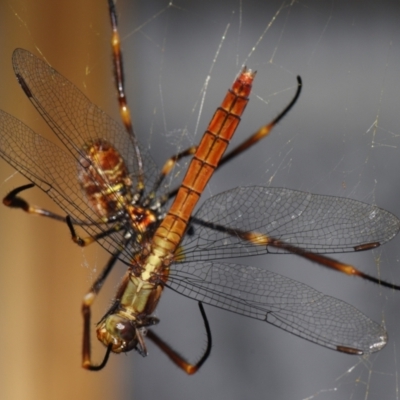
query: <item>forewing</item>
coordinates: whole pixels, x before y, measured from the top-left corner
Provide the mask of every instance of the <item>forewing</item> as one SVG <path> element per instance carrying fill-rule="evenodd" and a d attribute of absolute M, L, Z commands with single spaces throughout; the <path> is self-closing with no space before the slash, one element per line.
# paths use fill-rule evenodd
<path fill-rule="evenodd" d="M 24 49 L 16 49 L 13 54 L 12 61 L 15 73 L 27 96 L 51 128 L 75 158 L 79 159 L 83 147 L 92 140 L 97 138 L 106 139 L 119 151 L 128 167 L 133 182 L 137 182 L 138 168 L 136 154 L 134 150 L 133 138 L 129 135 L 125 129 L 94 104 L 74 85 L 45 62 Z M 151 188 L 157 174 L 157 169 L 146 149 L 142 145 L 140 149 L 144 162 L 146 186 Z"/>
<path fill-rule="evenodd" d="M 77 176 L 78 170 L 78 163 L 70 154 L 36 133 L 16 118 L 0 110 L 0 154 L 7 162 L 51 197 L 62 209 L 68 215 L 77 223 L 84 223 L 83 227 L 90 236 L 94 236 L 111 228 L 113 224 L 101 223 L 98 216 L 92 210 L 78 182 Z M 99 240 L 100 244 L 107 250 L 114 253 L 118 250 L 123 242 L 122 236 L 123 232 L 116 232 Z M 121 255 L 121 259 L 130 259 L 128 248 Z"/>
<path fill-rule="evenodd" d="M 281 251 L 264 245 L 255 245 L 248 241 L 242 240 L 234 231 L 251 232 L 280 240 L 303 249 L 318 253 L 336 253 L 356 251 L 357 247 L 367 243 L 377 243 L 382 244 L 393 238 L 399 231 L 400 221 L 395 215 L 376 206 L 347 198 L 320 195 L 283 188 L 271 188 L 256 186 L 240 187 L 221 193 L 206 200 L 195 215 L 192 224 L 194 235 L 186 235 L 182 244 L 185 260 L 205 260 L 247 256 Z"/>

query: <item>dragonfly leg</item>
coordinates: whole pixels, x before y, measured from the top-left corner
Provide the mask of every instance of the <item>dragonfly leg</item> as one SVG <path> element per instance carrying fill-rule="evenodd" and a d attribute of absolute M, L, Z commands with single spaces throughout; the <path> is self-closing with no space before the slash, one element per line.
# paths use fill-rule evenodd
<path fill-rule="evenodd" d="M 255 144 L 268 135 L 271 131 L 280 121 L 291 109 L 293 107 L 300 95 L 302 86 L 302 81 L 299 75 L 297 78 L 297 90 L 292 100 L 279 115 L 267 124 L 260 127 L 257 131 L 244 141 L 236 147 L 223 156 L 218 165 L 216 169 L 218 169 L 230 160 L 243 152 Z M 178 189 L 177 187 L 165 195 L 165 199 L 163 199 L 163 203 L 165 203 L 170 199 L 176 196 Z M 169 161 L 168 159 L 164 166 L 163 171 L 167 165 L 173 157 Z M 161 181 L 166 176 L 160 175 Z M 193 147 L 188 149 L 188 151 L 194 148 L 194 152 L 197 149 Z M 183 154 L 188 155 L 193 153 Z"/>
<path fill-rule="evenodd" d="M 212 341 L 211 332 L 207 317 L 205 311 L 203 307 L 202 302 L 198 302 L 200 310 L 203 320 L 207 335 L 207 347 L 199 361 L 194 364 L 190 364 L 187 360 L 174 350 L 157 335 L 151 330 L 148 330 L 147 337 L 155 343 L 174 363 L 176 365 L 189 375 L 196 373 L 207 359 L 211 353 Z"/>
<path fill-rule="evenodd" d="M 118 24 L 115 4 L 114 0 L 108 0 L 109 8 L 109 12 L 112 30 L 112 46 L 115 82 L 118 94 L 119 107 L 121 118 L 126 129 L 132 140 L 137 161 L 137 169 L 138 173 L 137 180 L 138 178 L 137 188 L 140 198 L 144 191 L 144 180 L 143 161 L 140 152 L 140 148 L 133 130 L 132 121 L 127 101 L 125 90 L 123 64 L 120 37 L 118 31 Z M 168 175 L 177 162 L 184 157 L 195 154 L 198 146 L 192 146 L 184 151 L 170 158 L 166 161 L 162 170 L 153 188 L 148 197 L 147 202 L 151 201 L 155 196 L 155 193 L 160 186 L 166 175 Z M 164 203 L 173 196 L 169 196 L 160 202 Z"/>
<path fill-rule="evenodd" d="M 390 288 L 394 290 L 400 291 L 400 286 L 380 279 L 365 273 L 351 265 L 343 263 L 335 259 L 322 254 L 312 252 L 275 238 L 256 232 L 247 232 L 233 229 L 231 230 L 224 227 L 218 228 L 218 225 L 213 225 L 214 228 L 221 229 L 226 232 L 256 245 L 281 249 L 287 252 L 304 258 L 320 265 L 351 276 L 357 276 L 364 279 L 379 285 Z M 353 250 L 358 251 L 373 249 L 377 247 L 381 244 L 378 242 L 372 242 L 356 246 Z"/>
<path fill-rule="evenodd" d="M 31 183 L 18 187 L 11 191 L 4 197 L 3 202 L 4 205 L 11 208 L 18 208 L 30 214 L 47 217 L 56 220 L 65 222 L 65 217 L 59 215 L 52 212 L 35 206 L 31 206 L 27 201 L 20 197 L 19 198 L 19 193 L 23 191 L 34 187 L 36 184 Z"/>
<path fill-rule="evenodd" d="M 91 324 L 91 306 L 97 296 L 110 272 L 118 259 L 119 253 L 112 256 L 96 280 L 89 289 L 88 293 L 84 296 L 81 310 L 82 312 L 84 323 L 82 354 L 82 364 L 83 368 L 93 371 L 101 370 L 106 364 L 108 360 L 112 347 L 111 343 L 107 348 L 103 361 L 99 365 L 92 364 L 91 355 L 91 342 L 90 338 Z"/>
<path fill-rule="evenodd" d="M 165 162 L 160 174 L 153 188 L 152 193 L 155 193 L 160 186 L 164 179 L 170 172 L 179 160 L 185 157 L 195 154 L 196 150 L 197 150 L 197 146 L 192 146 L 187 149 L 171 157 Z"/>
<path fill-rule="evenodd" d="M 72 240 L 81 247 L 84 247 L 105 237 L 110 235 L 111 234 L 116 232 L 119 231 L 120 227 L 119 225 L 116 225 L 111 228 L 96 235 L 92 237 L 91 236 L 83 237 L 83 238 L 78 235 L 77 234 L 75 230 L 74 225 L 75 224 L 71 219 L 69 215 L 67 215 L 64 220 L 65 220 L 67 224 L 70 231 Z"/>
<path fill-rule="evenodd" d="M 237 238 L 238 237 L 254 245 L 267 248 L 269 247 L 283 250 L 288 253 L 294 254 L 325 267 L 329 268 L 348 275 L 357 276 L 364 279 L 379 285 L 390 288 L 394 290 L 400 291 L 400 285 L 398 285 L 388 282 L 367 274 L 356 268 L 352 265 L 343 263 L 335 259 L 322 254 L 316 253 L 275 238 L 269 236 L 265 234 L 253 231 L 249 232 L 230 228 L 217 224 L 201 220 L 195 217 L 192 217 L 192 223 L 196 223 L 203 226 L 207 226 L 217 231 L 223 232 Z M 363 251 L 379 247 L 380 243 L 378 242 L 373 242 L 359 245 L 354 248 L 355 251 Z"/>
<path fill-rule="evenodd" d="M 247 139 L 236 147 L 230 151 L 221 159 L 219 163 L 218 168 L 220 167 L 230 160 L 249 148 L 255 144 L 268 135 L 273 128 L 279 123 L 281 119 L 285 117 L 297 101 L 300 95 L 302 86 L 302 81 L 300 77 L 301 76 L 297 76 L 297 90 L 292 100 L 279 115 L 267 124 L 262 126 L 253 134 Z"/>
<path fill-rule="evenodd" d="M 400 291 L 400 286 L 380 279 L 367 274 L 356 268 L 353 265 L 345 264 L 335 259 L 321 254 L 313 253 L 276 239 L 272 239 L 269 246 L 278 248 L 307 259 L 320 265 L 337 271 L 348 275 L 357 276 L 364 279 L 379 285 L 387 287 L 396 290 Z M 377 247 L 379 244 L 372 243 L 357 247 L 362 247 L 362 250 Z"/>
<path fill-rule="evenodd" d="M 137 189 L 140 196 L 143 194 L 144 188 L 144 177 L 143 162 L 138 142 L 133 130 L 132 121 L 129 108 L 127 104 L 124 81 L 124 75 L 122 58 L 120 37 L 118 31 L 118 27 L 116 10 L 114 0 L 108 0 L 109 12 L 112 30 L 112 37 L 111 42 L 114 67 L 114 72 L 116 87 L 118 94 L 118 98 L 120 114 L 123 123 L 132 141 L 137 162 L 136 161 L 137 177 Z"/>
<path fill-rule="evenodd" d="M 40 216 L 47 217 L 59 221 L 66 222 L 71 233 L 72 240 L 80 246 L 83 247 L 118 230 L 118 225 L 93 237 L 80 238 L 76 233 L 73 225 L 84 225 L 86 222 L 78 221 L 74 221 L 68 216 L 65 217 L 52 212 L 35 206 L 31 206 L 28 202 L 19 196 L 19 193 L 34 187 L 36 185 L 31 183 L 18 187 L 7 194 L 3 200 L 3 204 L 11 208 L 18 208 L 30 214 Z"/>

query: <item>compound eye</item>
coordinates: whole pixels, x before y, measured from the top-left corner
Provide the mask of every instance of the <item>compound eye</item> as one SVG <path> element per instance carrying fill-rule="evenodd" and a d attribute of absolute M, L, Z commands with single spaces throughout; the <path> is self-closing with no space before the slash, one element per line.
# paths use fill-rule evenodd
<path fill-rule="evenodd" d="M 135 339 L 136 333 L 136 331 L 134 327 L 128 320 L 121 319 L 121 321 L 120 321 L 115 324 L 115 333 L 124 341 L 129 343 L 130 342 Z"/>
<path fill-rule="evenodd" d="M 132 342 L 136 337 L 136 330 L 131 321 L 117 315 L 110 315 L 106 321 L 106 328 L 110 335 L 115 338 L 118 338 L 118 341 L 122 341 L 126 343 Z"/>

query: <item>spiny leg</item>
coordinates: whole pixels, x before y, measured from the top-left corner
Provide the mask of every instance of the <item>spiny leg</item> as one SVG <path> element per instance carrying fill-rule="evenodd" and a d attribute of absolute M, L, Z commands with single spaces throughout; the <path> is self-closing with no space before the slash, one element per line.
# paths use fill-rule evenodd
<path fill-rule="evenodd" d="M 91 342 L 90 338 L 91 328 L 91 307 L 94 301 L 102 287 L 107 277 L 118 259 L 120 251 L 112 256 L 94 283 L 93 283 L 88 292 L 83 298 L 82 309 L 81 309 L 84 321 L 82 356 L 82 364 L 83 368 L 94 371 L 101 370 L 106 365 L 111 351 L 112 345 L 108 346 L 103 360 L 99 365 L 92 364 L 91 355 Z"/>
<path fill-rule="evenodd" d="M 162 183 L 165 178 L 171 171 L 178 161 L 185 157 L 195 154 L 196 150 L 197 150 L 197 146 L 192 146 L 187 149 L 171 157 L 165 162 L 163 167 L 154 185 L 152 190 L 149 195 L 149 200 L 152 200 L 156 196 L 156 192 Z"/>
<path fill-rule="evenodd" d="M 35 184 L 31 183 L 19 187 L 11 191 L 4 197 L 3 202 L 4 205 L 11 208 L 18 208 L 30 214 L 47 217 L 56 220 L 65 222 L 65 217 L 59 215 L 47 210 L 34 206 L 29 205 L 27 201 L 22 198 L 18 196 L 19 193 L 25 190 L 35 187 Z"/>
<path fill-rule="evenodd" d="M 25 200 L 17 195 L 21 192 L 33 188 L 36 184 L 31 183 L 19 187 L 13 190 L 6 195 L 3 200 L 3 204 L 11 208 L 18 208 L 30 214 L 46 217 L 59 221 L 67 223 L 73 241 L 81 247 L 84 247 L 119 230 L 119 226 L 117 225 L 106 231 L 102 232 L 95 236 L 82 238 L 77 235 L 73 225 L 87 225 L 87 223 L 73 221 L 69 215 L 65 217 L 44 209 L 34 206 L 32 206 Z"/>
<path fill-rule="evenodd" d="M 218 169 L 223 165 L 252 146 L 257 143 L 269 134 L 274 127 L 279 123 L 281 119 L 285 117 L 297 101 L 300 95 L 302 87 L 302 81 L 300 76 L 297 76 L 297 90 L 292 100 L 279 115 L 267 124 L 260 127 L 257 131 L 244 141 L 226 154 L 220 161 L 216 169 Z M 162 202 L 163 204 L 173 197 L 177 194 L 178 188 L 175 188 L 164 197 Z M 184 154 L 186 155 L 192 154 L 196 151 L 197 147 L 194 146 L 185 151 L 189 154 Z M 193 153 L 188 153 L 189 151 L 193 151 Z M 179 153 L 183 154 L 186 152 Z M 168 160 L 166 164 L 170 161 Z"/>
<path fill-rule="evenodd" d="M 207 359 L 209 356 L 211 351 L 212 343 L 211 331 L 205 311 L 201 302 L 198 303 L 203 320 L 206 331 L 207 337 L 207 346 L 202 356 L 198 362 L 194 364 L 189 363 L 187 360 L 174 350 L 156 334 L 152 330 L 148 330 L 147 337 L 155 343 L 177 366 L 189 375 L 191 375 L 197 372 Z"/>
<path fill-rule="evenodd" d="M 357 276 L 364 279 L 379 285 L 390 288 L 394 290 L 400 290 L 400 285 L 393 284 L 367 274 L 349 264 L 345 264 L 333 258 L 320 254 L 314 253 L 278 239 L 259 232 L 249 232 L 230 228 L 217 224 L 208 222 L 192 217 L 192 222 L 200 225 L 209 227 L 214 230 L 226 233 L 234 237 L 238 237 L 256 246 L 277 248 L 304 258 L 320 265 L 348 275 Z M 378 247 L 380 244 L 376 242 L 363 244 L 354 248 L 355 251 L 364 251 Z"/>
<path fill-rule="evenodd" d="M 115 80 L 118 96 L 119 106 L 121 118 L 126 129 L 132 141 L 135 153 L 137 164 L 137 189 L 140 195 L 144 192 L 144 178 L 143 163 L 138 142 L 134 133 L 129 109 L 127 102 L 125 91 L 123 66 L 120 37 L 118 31 L 118 27 L 116 11 L 114 0 L 108 0 L 109 9 L 112 31 L 112 39 L 111 41 L 112 47 L 114 68 Z"/>
<path fill-rule="evenodd" d="M 297 76 L 297 90 L 294 97 L 291 101 L 281 113 L 274 119 L 269 123 L 259 128 L 256 132 L 243 142 L 225 155 L 221 160 L 218 166 L 218 168 L 220 167 L 230 160 L 249 148 L 255 144 L 268 135 L 275 126 L 284 118 L 294 105 L 297 101 L 300 95 L 302 87 L 302 81 L 300 76 Z"/>
<path fill-rule="evenodd" d="M 105 237 L 120 230 L 120 226 L 117 224 L 111 228 L 98 234 L 94 236 L 88 236 L 83 238 L 77 235 L 74 226 L 74 224 L 71 219 L 69 215 L 65 219 L 65 221 L 66 221 L 71 234 L 71 237 L 74 243 L 78 244 L 78 246 L 83 247 L 84 247 Z"/>
<path fill-rule="evenodd" d="M 268 246 L 279 248 L 291 253 L 307 259 L 318 264 L 348 275 L 357 276 L 364 279 L 379 285 L 390 288 L 394 290 L 400 290 L 400 286 L 381 280 L 380 279 L 367 274 L 359 270 L 350 264 L 346 264 L 327 256 L 307 251 L 277 239 L 270 238 Z M 371 249 L 377 247 L 374 242 L 364 246 L 361 250 Z"/>

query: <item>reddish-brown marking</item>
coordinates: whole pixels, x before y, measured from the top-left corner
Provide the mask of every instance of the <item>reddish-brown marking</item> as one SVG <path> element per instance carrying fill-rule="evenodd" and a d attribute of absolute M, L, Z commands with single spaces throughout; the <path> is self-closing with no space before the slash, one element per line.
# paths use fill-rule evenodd
<path fill-rule="evenodd" d="M 358 349 L 353 348 L 345 346 L 337 346 L 336 349 L 338 351 L 349 354 L 356 355 L 363 355 L 363 351 L 362 351 Z"/>
<path fill-rule="evenodd" d="M 149 226 L 150 226 L 157 221 L 157 219 L 153 211 L 143 208 L 135 206 L 128 206 L 128 212 L 130 216 L 130 220 L 131 220 L 135 227 L 135 231 L 143 233 L 149 231 Z"/>
<path fill-rule="evenodd" d="M 378 242 L 370 242 L 372 243 L 368 243 L 356 246 L 354 248 L 355 251 L 361 251 L 368 250 L 376 248 L 380 246 L 380 243 Z"/>
<path fill-rule="evenodd" d="M 100 217 L 109 217 L 113 215 L 125 205 L 131 201 L 131 195 L 130 197 L 132 183 L 127 168 L 123 159 L 119 152 L 107 141 L 103 139 L 98 139 L 92 143 L 88 143 L 84 149 L 85 154 L 79 159 L 78 172 L 78 180 L 89 201 L 92 208 Z"/>

